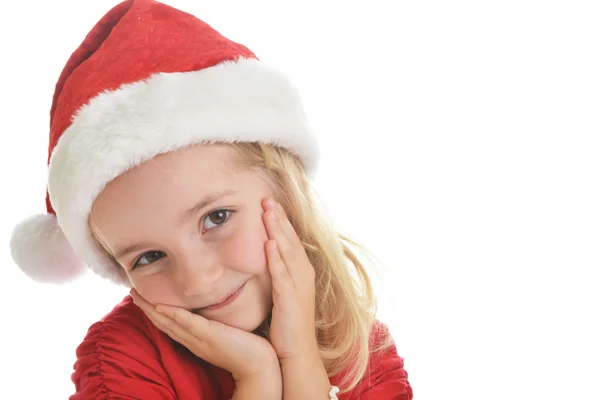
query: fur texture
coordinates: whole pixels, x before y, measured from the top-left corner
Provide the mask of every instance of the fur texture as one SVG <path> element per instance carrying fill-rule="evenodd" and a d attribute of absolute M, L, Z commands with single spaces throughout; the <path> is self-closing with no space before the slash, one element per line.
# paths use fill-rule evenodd
<path fill-rule="evenodd" d="M 29 218 L 18 225 L 14 229 L 10 244 L 12 257 L 19 266 L 28 276 L 37 281 L 48 283 L 63 283 L 73 279 L 84 273 L 87 269 L 73 250 L 57 223 L 56 216 L 48 214 L 40 214 Z"/>
<path fill-rule="evenodd" d="M 49 197 L 65 236 L 82 259 L 98 274 L 119 283 L 128 284 L 124 276 L 95 243 L 89 230 L 88 217 L 93 202 L 108 182 L 130 169 L 162 153 L 182 148 L 196 143 L 254 141 L 275 144 L 289 149 L 300 157 L 309 176 L 317 169 L 318 149 L 315 137 L 308 124 L 297 92 L 285 76 L 254 59 L 240 59 L 198 71 L 181 73 L 158 73 L 146 80 L 121 86 L 118 90 L 102 92 L 81 108 L 58 142 L 50 158 L 48 187 Z"/>

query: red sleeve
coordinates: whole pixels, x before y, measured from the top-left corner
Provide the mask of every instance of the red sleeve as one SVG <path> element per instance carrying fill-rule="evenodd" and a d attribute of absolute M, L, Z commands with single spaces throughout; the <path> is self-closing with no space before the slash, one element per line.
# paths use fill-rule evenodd
<path fill-rule="evenodd" d="M 369 366 L 364 377 L 353 390 L 340 396 L 340 400 L 411 400 L 413 397 L 412 389 L 408 381 L 408 375 L 404 368 L 404 363 L 402 358 L 398 355 L 396 347 L 393 343 L 388 348 L 372 355 L 369 361 Z M 376 323 L 374 330 L 374 341 L 378 341 L 383 335 L 389 335 L 387 328 L 382 323 Z"/>
<path fill-rule="evenodd" d="M 76 393 L 69 400 L 130 400 L 134 399 L 153 400 L 175 400 L 176 396 L 169 378 L 161 363 L 157 350 L 147 334 L 146 326 L 141 318 L 121 308 L 117 314 L 113 313 L 103 320 L 91 326 L 84 340 L 76 350 L 77 358 L 71 380 L 75 383 Z"/>

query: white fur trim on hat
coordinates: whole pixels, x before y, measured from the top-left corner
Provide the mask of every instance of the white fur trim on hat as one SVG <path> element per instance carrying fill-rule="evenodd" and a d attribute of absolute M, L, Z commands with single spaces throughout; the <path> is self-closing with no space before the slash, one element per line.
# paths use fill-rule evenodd
<path fill-rule="evenodd" d="M 37 281 L 48 283 L 63 283 L 77 277 L 88 269 L 74 253 L 72 248 L 57 223 L 55 216 L 50 214 L 41 214 L 29 218 L 18 225 L 14 228 L 10 244 L 12 257 L 26 275 Z"/>
<path fill-rule="evenodd" d="M 259 142 L 275 144 L 289 149 L 299 156 L 309 176 L 313 175 L 318 162 L 318 149 L 315 137 L 307 122 L 298 93 L 284 75 L 254 59 L 240 59 L 223 63 L 199 71 L 176 73 L 158 73 L 145 80 L 121 86 L 118 90 L 102 92 L 81 108 L 59 140 L 50 158 L 48 188 L 51 203 L 64 234 L 76 252 L 97 274 L 127 285 L 126 278 L 108 258 L 92 238 L 87 219 L 93 203 L 108 182 L 130 169 L 160 154 L 197 143 L 224 142 Z"/>

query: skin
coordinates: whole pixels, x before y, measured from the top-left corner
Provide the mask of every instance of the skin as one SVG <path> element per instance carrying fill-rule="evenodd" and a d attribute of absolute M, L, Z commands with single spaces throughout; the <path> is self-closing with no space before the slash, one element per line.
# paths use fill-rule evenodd
<path fill-rule="evenodd" d="M 269 186 L 257 173 L 248 170 L 242 171 L 235 167 L 235 154 L 224 146 L 193 146 L 183 151 L 162 154 L 123 174 L 110 183 L 95 201 L 92 216 L 97 234 L 125 271 L 132 285 L 142 297 L 154 304 L 160 303 L 184 308 L 211 320 L 252 332 L 265 320 L 272 308 L 272 286 L 263 245 L 268 239 L 262 219 L 261 199 L 273 195 Z M 182 215 L 206 196 L 229 191 L 237 192 L 222 197 L 182 219 Z M 214 310 L 205 307 L 219 302 L 246 283 L 239 298 L 232 306 Z M 144 246 L 120 257 L 119 249 L 139 243 Z M 133 270 L 132 265 L 141 257 L 141 264 Z M 226 213 L 211 213 L 220 209 L 232 210 Z"/>
<path fill-rule="evenodd" d="M 315 329 L 315 272 L 297 235 L 281 205 L 275 202 L 269 184 L 255 171 L 239 168 L 233 152 L 225 146 L 210 145 L 192 147 L 158 156 L 123 174 L 109 184 L 96 200 L 90 220 L 98 238 L 124 269 L 131 282 L 133 299 L 155 326 L 201 358 L 231 372 L 236 382 L 235 400 L 255 398 L 288 400 L 323 397 L 329 389 L 329 381 L 318 350 Z M 208 195 L 233 191 L 190 213 L 185 213 Z M 220 301 L 243 285 L 235 301 L 219 308 L 205 308 Z M 269 340 L 252 333 L 270 315 Z M 122 249 L 139 244 L 136 249 L 123 254 Z M 307 379 L 313 384 L 305 385 Z"/>

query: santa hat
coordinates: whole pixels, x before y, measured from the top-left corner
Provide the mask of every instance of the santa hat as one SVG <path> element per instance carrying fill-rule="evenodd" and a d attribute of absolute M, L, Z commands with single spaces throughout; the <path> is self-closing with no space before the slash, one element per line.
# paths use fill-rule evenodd
<path fill-rule="evenodd" d="M 317 143 L 305 117 L 300 99 L 295 89 L 284 75 L 260 62 L 249 49 L 224 37 L 208 25 L 191 15 L 152 0 L 131 0 L 117 5 L 100 20 L 69 59 L 56 85 L 50 120 L 48 193 L 46 199 L 47 213 L 29 218 L 14 229 L 11 244 L 12 258 L 26 274 L 38 281 L 59 283 L 73 279 L 89 267 L 99 275 L 129 286 L 121 269 L 110 260 L 91 235 L 88 219 L 92 204 L 108 182 L 132 168 L 160 154 L 197 143 L 226 142 L 263 142 L 285 147 L 299 156 L 309 176 L 313 175 L 318 159 Z"/>

